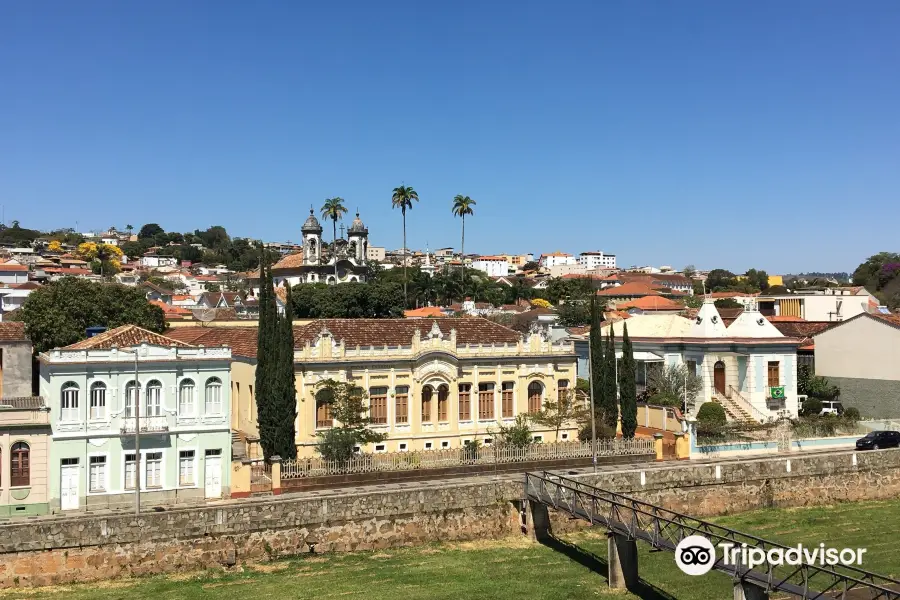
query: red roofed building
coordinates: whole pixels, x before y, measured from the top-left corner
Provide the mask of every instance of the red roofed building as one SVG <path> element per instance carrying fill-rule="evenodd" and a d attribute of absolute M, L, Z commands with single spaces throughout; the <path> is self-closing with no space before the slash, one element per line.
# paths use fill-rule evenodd
<path fill-rule="evenodd" d="M 638 297 L 637 299 L 615 303 L 615 311 L 626 311 L 630 314 L 677 314 L 685 309 L 685 306 L 679 302 L 657 295 Z"/>

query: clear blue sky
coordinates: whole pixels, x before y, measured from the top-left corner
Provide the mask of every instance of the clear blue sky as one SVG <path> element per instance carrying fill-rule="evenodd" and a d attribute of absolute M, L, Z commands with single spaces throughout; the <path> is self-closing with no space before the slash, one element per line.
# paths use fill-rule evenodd
<path fill-rule="evenodd" d="M 391 189 L 403 182 L 416 188 L 422 199 L 408 216 L 409 247 L 459 245 L 459 221 L 450 215 L 451 198 L 460 192 L 478 200 L 477 213 L 467 224 L 467 250 L 481 253 L 603 250 L 619 254 L 621 266 L 647 263 L 783 271 L 851 269 L 877 250 L 899 250 L 900 114 L 900 4 L 896 0 L 857 2 L 815 0 L 771 1 L 402 2 L 72 1 L 0 2 L 0 197 L 7 222 L 17 218 L 25 226 L 91 229 L 154 222 L 179 232 L 221 223 L 233 235 L 296 241 L 310 204 L 338 194 L 360 209 L 374 245 L 401 246 L 400 213 L 390 210 Z"/>

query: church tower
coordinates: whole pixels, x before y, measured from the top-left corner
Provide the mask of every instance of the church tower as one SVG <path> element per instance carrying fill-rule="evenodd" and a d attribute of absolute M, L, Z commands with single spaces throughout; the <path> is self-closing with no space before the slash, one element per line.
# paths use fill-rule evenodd
<path fill-rule="evenodd" d="M 354 220 L 348 230 L 349 252 L 350 257 L 356 265 L 361 265 L 365 264 L 368 240 L 368 230 L 361 220 L 358 211 Z"/>
<path fill-rule="evenodd" d="M 323 229 L 315 216 L 312 207 L 309 216 L 303 225 L 301 229 L 303 240 L 303 253 L 305 265 L 318 265 L 321 257 L 321 237 Z"/>

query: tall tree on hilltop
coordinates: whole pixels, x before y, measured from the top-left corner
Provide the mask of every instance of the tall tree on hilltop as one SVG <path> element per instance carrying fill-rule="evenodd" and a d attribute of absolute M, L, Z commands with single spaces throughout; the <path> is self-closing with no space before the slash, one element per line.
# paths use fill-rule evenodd
<path fill-rule="evenodd" d="M 608 427 L 615 431 L 618 421 L 619 414 L 617 392 L 617 362 L 615 348 L 614 333 L 614 329 L 611 323 L 609 330 L 605 352 L 605 360 L 604 387 L 602 397 L 604 408 L 604 424 Z"/>
<path fill-rule="evenodd" d="M 468 196 L 456 195 L 453 201 L 452 213 L 456 216 L 462 217 L 461 259 L 463 270 L 463 278 L 465 278 L 465 254 L 464 250 L 465 238 L 465 219 L 466 215 L 474 216 L 474 212 L 473 208 L 477 202 Z"/>
<path fill-rule="evenodd" d="M 619 401 L 622 423 L 623 437 L 629 439 L 634 437 L 637 425 L 636 384 L 636 365 L 633 354 L 633 347 L 627 331 L 627 321 L 623 325 L 622 359 L 619 371 Z"/>
<path fill-rule="evenodd" d="M 602 324 L 602 316 L 597 298 L 593 296 L 591 302 L 591 326 L 589 335 L 590 359 L 591 392 L 594 397 L 594 413 L 593 417 L 596 422 L 598 416 L 601 422 L 605 422 L 605 405 L 603 401 L 604 377 L 606 371 L 605 360 L 606 356 L 604 348 L 601 328 Z"/>
<path fill-rule="evenodd" d="M 403 256 L 404 278 L 403 286 L 404 294 L 404 308 L 408 308 L 407 291 L 407 265 L 408 259 L 407 255 L 406 232 L 406 213 L 408 209 L 411 210 L 413 205 L 413 200 L 418 202 L 419 198 L 417 192 L 410 186 L 401 185 L 393 190 L 392 199 L 392 207 L 401 209 L 403 225 Z"/>
<path fill-rule="evenodd" d="M 331 253 L 335 263 L 335 284 L 338 284 L 338 272 L 336 248 L 337 248 L 336 239 L 336 224 L 349 210 L 343 205 L 343 199 L 339 197 L 327 198 L 321 209 L 321 215 L 323 219 L 331 219 L 333 223 L 333 240 Z"/>

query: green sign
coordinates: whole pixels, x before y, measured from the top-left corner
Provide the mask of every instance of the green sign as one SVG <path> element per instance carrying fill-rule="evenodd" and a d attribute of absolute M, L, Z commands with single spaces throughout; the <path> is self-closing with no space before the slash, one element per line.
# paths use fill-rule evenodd
<path fill-rule="evenodd" d="M 773 399 L 785 399 L 785 388 L 782 386 L 778 387 L 770 387 L 770 397 Z"/>

